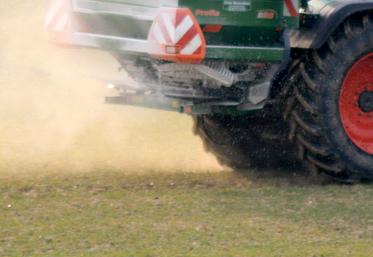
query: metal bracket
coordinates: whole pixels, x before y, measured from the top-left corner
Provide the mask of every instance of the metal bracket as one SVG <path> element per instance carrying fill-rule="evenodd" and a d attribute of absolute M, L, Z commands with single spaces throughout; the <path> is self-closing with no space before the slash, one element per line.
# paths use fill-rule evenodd
<path fill-rule="evenodd" d="M 111 96 L 105 98 L 105 102 L 109 104 L 115 104 L 133 106 L 154 109 L 177 112 L 189 114 L 210 114 L 217 113 L 231 115 L 241 115 L 256 110 L 260 109 L 265 105 L 263 104 L 256 105 L 251 103 L 242 105 L 241 102 L 215 99 L 207 99 L 199 103 L 191 100 L 168 97 L 160 92 L 145 88 L 137 88 L 133 86 L 129 86 L 120 82 L 109 81 L 109 87 L 116 89 L 120 92 L 120 96 Z M 261 99 L 260 89 L 258 88 L 258 92 L 255 99 Z"/>

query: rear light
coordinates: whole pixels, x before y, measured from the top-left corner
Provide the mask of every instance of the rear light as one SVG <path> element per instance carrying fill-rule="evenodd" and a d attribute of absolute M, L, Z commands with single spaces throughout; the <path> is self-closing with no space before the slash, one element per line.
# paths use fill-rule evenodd
<path fill-rule="evenodd" d="M 50 0 L 48 6 L 47 17 L 46 15 L 45 25 L 49 33 L 50 37 L 53 42 L 67 44 L 71 44 L 71 39 L 73 31 L 72 7 L 72 0 Z"/>
<path fill-rule="evenodd" d="M 214 25 L 205 25 L 203 28 L 203 32 L 213 33 L 217 33 L 221 31 L 223 27 L 224 26 L 216 24 Z"/>
<path fill-rule="evenodd" d="M 160 59 L 165 60 L 183 63 L 199 63 L 205 58 L 206 44 L 204 36 L 198 22 L 190 10 L 186 8 L 161 8 L 151 27 L 148 37 L 149 47 L 150 45 L 149 53 L 153 56 Z"/>

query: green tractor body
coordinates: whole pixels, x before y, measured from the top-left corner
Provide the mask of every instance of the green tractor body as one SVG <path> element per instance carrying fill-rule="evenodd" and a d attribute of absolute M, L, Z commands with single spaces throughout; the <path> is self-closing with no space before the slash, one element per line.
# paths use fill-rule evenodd
<path fill-rule="evenodd" d="M 294 153 L 315 169 L 345 182 L 373 178 L 373 60 L 373 28 L 372 24 L 373 0 L 204 0 L 52 0 L 49 7 L 46 24 L 53 40 L 63 44 L 98 48 L 111 52 L 121 65 L 140 86 L 127 85 L 122 81 L 109 81 L 110 86 L 118 90 L 119 96 L 106 98 L 107 103 L 130 105 L 182 112 L 192 115 L 195 121 L 195 133 L 201 136 L 207 149 L 214 153 L 221 163 L 236 168 L 247 168 L 279 158 L 286 158 L 288 152 Z"/>
<path fill-rule="evenodd" d="M 176 8 L 187 8 L 191 10 L 204 32 L 207 48 L 205 59 L 254 60 L 277 62 L 282 61 L 284 48 L 282 40 L 282 33 L 285 28 L 299 28 L 299 16 L 284 16 L 286 6 L 282 0 L 274 1 L 269 0 L 213 1 L 196 1 L 192 0 L 168 1 L 102 1 L 73 0 L 77 11 L 75 13 L 80 23 L 84 24 L 89 27 L 89 32 L 97 36 L 98 43 L 91 45 L 110 49 L 116 51 L 126 51 L 125 41 L 117 41 L 118 38 L 125 38 L 129 40 L 134 39 L 142 41 L 147 41 L 150 28 L 160 9 L 165 7 Z M 78 38 L 74 43 L 83 44 L 88 43 L 83 40 L 79 42 Z M 298 1 L 293 1 L 298 9 Z M 128 49 L 132 54 L 134 49 Z"/>

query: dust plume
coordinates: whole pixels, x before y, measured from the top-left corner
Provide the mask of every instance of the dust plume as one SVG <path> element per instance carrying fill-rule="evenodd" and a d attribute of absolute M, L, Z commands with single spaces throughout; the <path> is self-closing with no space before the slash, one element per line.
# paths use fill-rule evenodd
<path fill-rule="evenodd" d="M 204 153 L 200 140 L 191 133 L 192 122 L 189 117 L 178 114 L 118 106 L 104 105 L 103 99 L 108 93 L 102 81 L 106 79 L 125 78 L 125 74 L 118 72 L 118 65 L 110 55 L 101 51 L 85 49 L 62 49 L 48 43 L 43 24 L 46 4 L 44 0 L 25 1 L 2 1 L 0 11 L 0 148 L 0 174 L 55 171 L 80 172 L 99 170 L 114 170 L 140 172 L 144 170 L 165 171 L 217 171 L 221 169 L 213 157 Z"/>

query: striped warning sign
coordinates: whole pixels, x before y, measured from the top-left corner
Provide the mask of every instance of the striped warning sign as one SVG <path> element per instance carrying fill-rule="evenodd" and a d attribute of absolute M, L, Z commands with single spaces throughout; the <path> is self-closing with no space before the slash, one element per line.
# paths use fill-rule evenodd
<path fill-rule="evenodd" d="M 50 30 L 56 32 L 62 32 L 68 29 L 71 24 L 71 1 L 69 0 L 52 0 L 49 4 L 45 22 L 45 26 Z"/>
<path fill-rule="evenodd" d="M 150 43 L 162 46 L 158 53 L 159 55 L 166 56 L 175 55 L 179 61 L 187 60 L 189 56 L 194 56 L 198 60 L 204 56 L 205 48 L 205 40 L 199 24 L 189 9 L 177 8 L 163 8 L 157 16 L 153 23 L 152 27 L 149 33 L 148 39 Z M 162 52 L 163 47 L 166 52 Z"/>
<path fill-rule="evenodd" d="M 299 0 L 284 0 L 284 11 L 283 15 L 286 16 L 294 17 L 298 16 L 299 8 Z"/>

